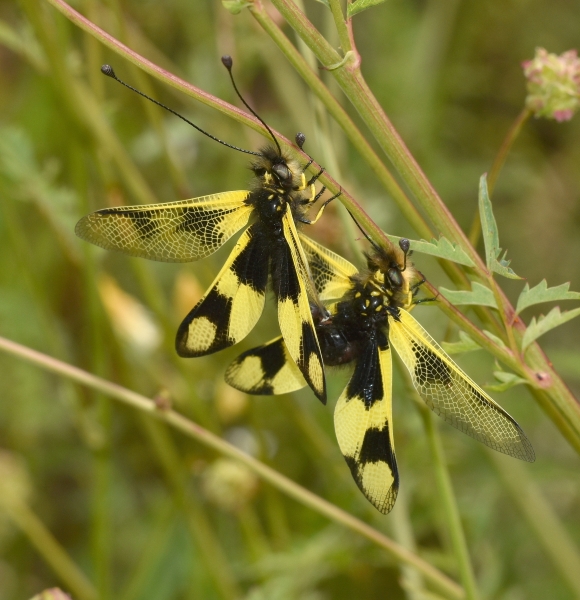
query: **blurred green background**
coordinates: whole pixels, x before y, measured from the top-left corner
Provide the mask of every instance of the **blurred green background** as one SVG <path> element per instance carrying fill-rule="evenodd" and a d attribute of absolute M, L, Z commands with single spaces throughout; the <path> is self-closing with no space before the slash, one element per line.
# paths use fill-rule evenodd
<path fill-rule="evenodd" d="M 0 1 L 0 334 L 150 396 L 169 394 L 176 409 L 305 486 L 402 542 L 456 579 L 458 574 L 435 485 L 432 461 L 420 418 L 395 371 L 395 435 L 402 490 L 393 513 L 383 517 L 369 505 L 354 484 L 333 436 L 332 408 L 349 375 L 331 371 L 329 407 L 322 407 L 308 390 L 288 397 L 249 398 L 223 384 L 224 367 L 242 350 L 278 335 L 272 306 L 243 345 L 207 358 L 180 360 L 172 349 L 176 327 L 214 277 L 229 250 L 192 265 L 157 264 L 100 251 L 74 237 L 74 223 L 88 211 L 112 205 L 174 200 L 248 186 L 247 158 L 215 143 L 100 74 L 100 64 L 110 62 L 121 77 L 178 110 L 221 139 L 255 150 L 264 140 L 215 111 L 154 82 L 80 30 L 41 0 Z M 371 544 L 263 484 L 252 473 L 138 413 L 5 354 L 0 354 L 0 545 L 0 600 L 21 600 L 55 584 L 67 588 L 1 506 L 10 502 L 25 506 L 49 530 L 98 590 L 98 597 L 125 600 L 243 598 L 250 600 L 423 599 L 421 580 Z M 516 0 L 474 2 L 391 0 L 356 17 L 354 29 L 369 85 L 459 223 L 468 231 L 476 213 L 478 177 L 488 169 L 509 127 L 523 107 L 525 87 L 520 65 L 540 46 L 558 54 L 577 45 L 580 2 Z M 579 598 L 562 573 L 562 564 L 578 565 L 578 551 L 556 542 L 553 518 L 574 542 L 580 540 L 580 460 L 522 386 L 494 396 L 516 418 L 534 445 L 538 461 L 523 466 L 504 456 L 494 457 L 475 441 L 442 423 L 440 431 L 482 598 L 507 600 Z M 77 0 L 73 7 L 147 58 L 218 97 L 237 103 L 219 56 L 232 54 L 239 85 L 251 104 L 270 125 L 291 139 L 297 130 L 307 133 L 307 149 L 348 189 L 387 232 L 416 238 L 369 170 L 333 125 L 316 118 L 316 107 L 301 80 L 246 10 L 234 17 L 218 1 Z M 514 270 L 534 285 L 545 277 L 551 286 L 567 281 L 580 291 L 580 116 L 567 123 L 531 119 L 515 144 L 492 197 L 502 246 L 508 248 Z M 546 334 L 539 342 L 572 389 L 580 393 L 580 320 Z M 335 206 L 309 234 L 356 260 Z M 458 339 L 436 306 L 422 306 L 414 314 L 437 339 Z M 457 359 L 478 383 L 492 382 L 493 360 L 481 351 Z M 308 15 L 335 44 L 327 9 L 321 3 L 305 0 Z M 434 261 L 416 254 L 415 263 L 435 285 L 450 285 Z M 503 288 L 515 301 L 523 283 L 503 280 Z"/>

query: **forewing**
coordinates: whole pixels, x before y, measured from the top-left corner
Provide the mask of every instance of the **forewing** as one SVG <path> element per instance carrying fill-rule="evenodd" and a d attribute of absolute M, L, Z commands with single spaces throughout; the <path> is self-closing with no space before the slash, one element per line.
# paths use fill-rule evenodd
<path fill-rule="evenodd" d="M 178 330 L 176 340 L 176 348 L 179 355 L 185 357 L 194 357 L 210 354 L 230 346 L 242 340 L 253 328 L 263 310 L 269 270 L 269 257 L 264 237 L 260 233 L 256 222 L 243 233 L 230 256 L 208 291 L 182 322 Z"/>
<path fill-rule="evenodd" d="M 281 330 L 288 352 L 302 373 L 307 383 L 322 402 L 326 404 L 326 386 L 322 358 L 311 313 L 310 299 L 318 304 L 318 298 L 312 298 L 310 290 L 313 286 L 305 255 L 300 243 L 290 211 L 287 209 L 282 221 L 284 236 L 287 242 L 280 252 L 280 264 L 275 266 L 279 271 L 279 289 L 275 291 L 278 303 L 278 317 Z"/>
<path fill-rule="evenodd" d="M 226 370 L 225 377 L 226 382 L 233 387 L 249 394 L 258 395 L 276 395 L 288 393 L 302 388 L 307 385 L 300 371 L 289 354 L 282 337 L 278 337 L 265 344 L 244 352 L 231 363 Z"/>
<path fill-rule="evenodd" d="M 515 420 L 490 397 L 458 367 L 439 345 L 409 313 L 400 308 L 400 321 L 389 319 L 389 339 L 410 372 L 414 386 L 429 407 L 453 426 L 493 449 L 519 459 L 532 462 L 536 459 L 531 444 Z"/>
<path fill-rule="evenodd" d="M 166 262 L 189 262 L 211 255 L 248 222 L 253 208 L 245 204 L 249 191 L 231 191 L 177 202 L 102 209 L 83 217 L 76 225 L 75 232 L 81 238 L 106 249 L 120 251 L 130 255 Z"/>
<path fill-rule="evenodd" d="M 357 363 L 353 376 L 337 402 L 334 415 L 335 430 L 339 445 L 356 483 L 366 497 L 380 512 L 385 514 L 391 511 L 396 501 L 399 485 L 398 469 L 395 456 L 392 423 L 392 370 L 390 349 L 380 350 L 375 340 L 370 340 Z"/>
<path fill-rule="evenodd" d="M 348 261 L 337 254 L 329 250 L 303 234 L 299 233 L 300 239 L 309 264 L 315 287 L 321 300 L 325 301 L 340 298 L 350 289 L 352 284 L 350 278 L 358 273 L 357 268 Z"/>

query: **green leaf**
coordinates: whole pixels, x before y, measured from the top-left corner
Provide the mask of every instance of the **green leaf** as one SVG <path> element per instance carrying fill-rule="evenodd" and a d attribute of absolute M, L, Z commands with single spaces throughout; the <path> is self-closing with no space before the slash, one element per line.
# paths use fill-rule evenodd
<path fill-rule="evenodd" d="M 450 354 L 456 354 L 465 353 L 478 350 L 481 350 L 481 346 L 470 337 L 464 332 L 460 330 L 459 335 L 460 341 L 456 342 L 442 342 L 443 348 Z"/>
<path fill-rule="evenodd" d="M 472 282 L 472 291 L 462 290 L 449 290 L 443 287 L 438 290 L 453 304 L 456 305 L 482 305 L 497 308 L 497 304 L 492 291 L 488 288 L 477 282 Z"/>
<path fill-rule="evenodd" d="M 487 187 L 487 177 L 485 173 L 480 179 L 479 194 L 479 209 L 486 255 L 486 263 L 489 270 L 508 278 L 515 279 L 522 279 L 509 266 L 510 262 L 504 256 L 498 261 L 502 249 L 499 247 L 499 237 L 496 220 L 493 214 L 492 206 Z"/>
<path fill-rule="evenodd" d="M 533 288 L 529 289 L 529 285 L 527 282 L 518 299 L 516 310 L 518 314 L 526 308 L 532 305 L 545 302 L 561 300 L 580 300 L 580 293 L 576 292 L 569 292 L 570 282 L 549 288 L 545 279 Z"/>
<path fill-rule="evenodd" d="M 386 0 L 358 0 L 348 5 L 347 12 L 347 18 L 350 18 L 366 9 L 376 5 L 382 4 Z"/>
<path fill-rule="evenodd" d="M 490 332 L 486 330 L 483 330 L 483 333 L 497 345 L 498 347 L 503 348 L 507 348 L 505 344 L 502 339 L 496 336 Z"/>
<path fill-rule="evenodd" d="M 508 389 L 517 385 L 525 384 L 529 383 L 526 380 L 513 373 L 502 371 L 495 371 L 494 374 L 495 377 L 500 383 L 497 384 L 485 385 L 485 388 L 491 391 L 500 392 L 506 391 Z"/>
<path fill-rule="evenodd" d="M 227 11 L 233 15 L 237 15 L 244 9 L 252 4 L 252 2 L 248 0 L 222 0 L 222 4 Z"/>
<path fill-rule="evenodd" d="M 555 306 L 546 316 L 540 316 L 536 321 L 536 317 L 533 317 L 523 337 L 522 344 L 522 350 L 524 350 L 535 340 L 548 331 L 580 315 L 580 308 L 569 311 L 561 312 L 559 307 Z"/>
<path fill-rule="evenodd" d="M 430 242 L 423 240 L 418 241 L 414 240 L 410 240 L 410 248 L 414 251 L 431 255 L 471 267 L 476 266 L 471 259 L 463 250 L 459 245 L 453 244 L 445 237 L 442 237 L 438 240 L 433 238 Z M 402 238 L 396 236 L 388 235 L 390 239 L 397 242 Z"/>

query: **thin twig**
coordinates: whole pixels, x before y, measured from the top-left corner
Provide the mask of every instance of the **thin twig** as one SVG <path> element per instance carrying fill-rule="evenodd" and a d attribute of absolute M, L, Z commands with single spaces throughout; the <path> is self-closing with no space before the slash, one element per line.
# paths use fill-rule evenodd
<path fill-rule="evenodd" d="M 98 391 L 169 424 L 195 440 L 223 454 L 240 461 L 272 485 L 306 506 L 334 521 L 356 532 L 384 549 L 396 559 L 413 566 L 436 587 L 451 598 L 464 598 L 463 591 L 459 586 L 440 571 L 414 554 L 350 514 L 316 495 L 192 421 L 171 409 L 159 409 L 154 401 L 140 394 L 91 374 L 76 367 L 58 360 L 0 336 L 0 349 L 12 355 Z"/>

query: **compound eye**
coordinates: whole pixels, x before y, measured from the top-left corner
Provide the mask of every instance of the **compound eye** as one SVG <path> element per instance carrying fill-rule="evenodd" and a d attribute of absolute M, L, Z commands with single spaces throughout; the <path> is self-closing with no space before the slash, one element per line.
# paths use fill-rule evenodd
<path fill-rule="evenodd" d="M 279 180 L 280 182 L 284 182 L 289 180 L 293 177 L 290 171 L 286 164 L 281 163 L 275 164 L 272 168 L 272 170 Z"/>
<path fill-rule="evenodd" d="M 390 268 L 387 273 L 388 273 L 388 277 L 390 282 L 391 282 L 392 286 L 397 288 L 402 286 L 403 281 L 400 270 L 397 268 Z"/>

